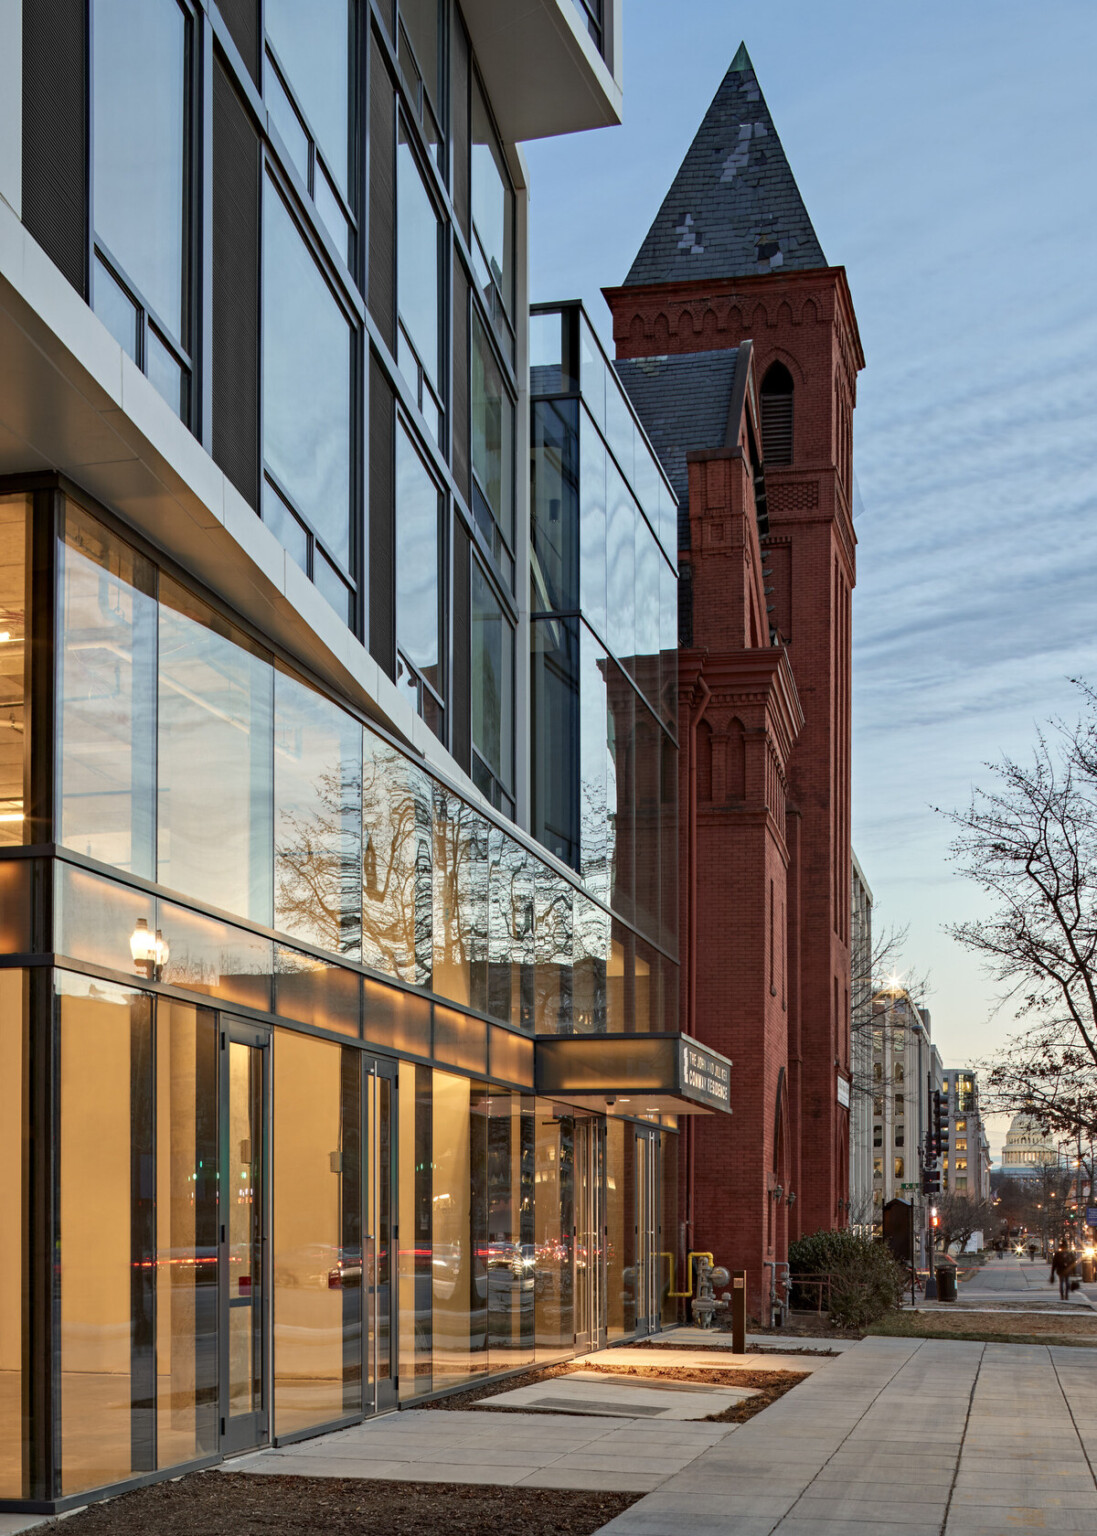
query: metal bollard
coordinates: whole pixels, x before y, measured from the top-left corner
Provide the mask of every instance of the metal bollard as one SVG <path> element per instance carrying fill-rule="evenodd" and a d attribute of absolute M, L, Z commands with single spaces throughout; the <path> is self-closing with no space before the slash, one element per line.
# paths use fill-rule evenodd
<path fill-rule="evenodd" d="M 732 1272 L 731 1302 L 730 1306 L 732 1325 L 732 1348 L 734 1353 L 744 1354 L 746 1350 L 746 1270 L 737 1270 Z"/>

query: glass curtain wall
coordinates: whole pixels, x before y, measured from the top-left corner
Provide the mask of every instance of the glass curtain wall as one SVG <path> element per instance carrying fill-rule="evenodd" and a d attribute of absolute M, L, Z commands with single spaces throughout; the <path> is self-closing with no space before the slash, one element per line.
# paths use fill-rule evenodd
<path fill-rule="evenodd" d="M 673 496 L 579 307 L 537 312 L 531 327 L 532 439 L 532 570 L 533 809 L 535 834 L 553 853 L 580 873 L 586 892 L 610 906 L 617 919 L 612 937 L 591 959 L 610 981 L 607 1008 L 592 1011 L 612 1028 L 659 1030 L 675 1028 L 677 897 L 677 746 L 676 742 L 677 582 L 673 546 Z"/>

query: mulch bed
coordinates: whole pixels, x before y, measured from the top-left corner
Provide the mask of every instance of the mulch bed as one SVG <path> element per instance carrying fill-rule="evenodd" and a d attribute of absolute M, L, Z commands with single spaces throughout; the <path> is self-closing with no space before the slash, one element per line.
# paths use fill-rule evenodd
<path fill-rule="evenodd" d="M 783 1335 L 773 1334 L 774 1346 L 766 1345 L 748 1344 L 745 1353 L 763 1356 L 769 1354 L 778 1354 L 782 1356 L 799 1356 L 824 1359 L 832 1358 L 838 1351 L 796 1347 L 795 1339 L 785 1348 Z M 653 1340 L 646 1340 L 629 1346 L 630 1349 L 671 1350 L 680 1352 L 689 1349 L 691 1345 Z M 831 1338 L 842 1337 L 836 1329 L 829 1334 Z M 862 1337 L 857 1333 L 856 1338 Z M 696 1346 L 702 1348 L 709 1346 Z"/>
<path fill-rule="evenodd" d="M 590 1536 L 643 1495 L 373 1480 L 311 1478 L 207 1472 L 142 1489 L 96 1505 L 64 1520 L 64 1536 L 151 1536 L 361 1536 L 423 1536 L 481 1536 L 485 1531 L 520 1530 L 523 1536 Z"/>
<path fill-rule="evenodd" d="M 946 1338 L 985 1342 L 1068 1345 L 1082 1347 L 1097 1347 L 1097 1314 L 1080 1312 L 1075 1316 L 1010 1313 L 996 1309 L 980 1314 L 968 1309 L 959 1309 L 955 1312 L 926 1311 L 893 1313 L 868 1328 L 867 1333 L 878 1336 Z"/>
<path fill-rule="evenodd" d="M 758 1395 L 696 1422 L 742 1423 L 754 1416 L 806 1378 L 809 1373 L 781 1372 L 736 1368 L 642 1367 L 584 1362 L 569 1363 L 532 1370 L 501 1381 L 497 1380 L 445 1398 L 421 1404 L 422 1409 L 458 1411 L 477 1407 L 487 1398 L 496 1397 L 500 1392 L 538 1384 L 582 1370 L 617 1376 L 629 1376 L 698 1383 L 710 1386 L 732 1386 L 754 1389 Z M 495 1413 L 567 1414 L 567 1410 L 546 1410 L 498 1406 L 484 1411 Z"/>

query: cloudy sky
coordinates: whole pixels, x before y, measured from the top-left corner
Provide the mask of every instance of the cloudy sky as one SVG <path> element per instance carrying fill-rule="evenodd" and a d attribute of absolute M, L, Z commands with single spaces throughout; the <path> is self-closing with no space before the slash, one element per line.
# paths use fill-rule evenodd
<path fill-rule="evenodd" d="M 854 838 L 884 925 L 911 927 L 902 961 L 914 975 L 929 972 L 934 1035 L 948 1064 L 986 1054 L 1010 1027 L 979 967 L 944 934 L 942 925 L 978 911 L 977 895 L 948 868 L 949 827 L 932 808 L 962 806 L 991 758 L 1027 753 L 1037 720 L 1077 709 L 1070 676 L 1097 678 L 1097 96 L 1097 6 L 1090 0 L 1055 0 L 1039 7 L 1007 0 L 928 0 L 917 7 L 879 0 L 784 0 L 780 7 L 715 0 L 625 0 L 625 126 L 527 147 L 532 187 L 532 286 L 534 299 L 583 297 L 607 341 L 610 320 L 599 288 L 621 282 L 740 40 L 744 39 L 828 261 L 847 267 L 866 356 L 855 422 L 856 469 L 862 496 L 855 609 Z"/>

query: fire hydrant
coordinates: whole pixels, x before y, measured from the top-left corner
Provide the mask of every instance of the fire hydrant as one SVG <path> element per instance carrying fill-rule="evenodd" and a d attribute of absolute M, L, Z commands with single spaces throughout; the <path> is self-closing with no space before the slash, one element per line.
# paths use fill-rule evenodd
<path fill-rule="evenodd" d="M 712 1327 L 716 1311 L 725 1309 L 729 1306 L 730 1298 L 726 1292 L 717 1300 L 714 1288 L 729 1284 L 730 1274 L 726 1268 L 712 1265 L 703 1257 L 698 1264 L 697 1276 L 698 1292 L 691 1302 L 693 1319 L 698 1326 L 707 1329 Z"/>

